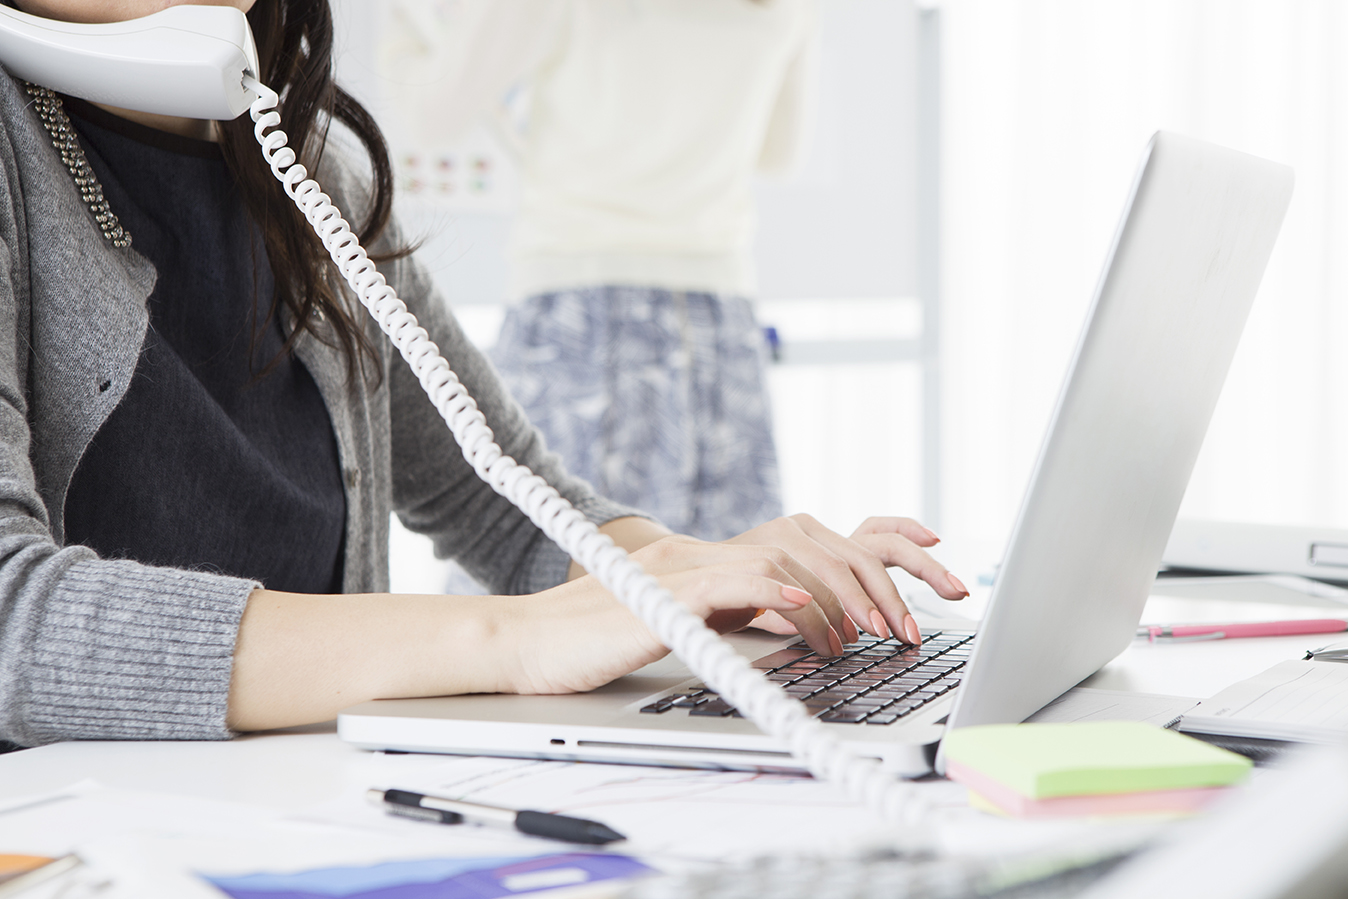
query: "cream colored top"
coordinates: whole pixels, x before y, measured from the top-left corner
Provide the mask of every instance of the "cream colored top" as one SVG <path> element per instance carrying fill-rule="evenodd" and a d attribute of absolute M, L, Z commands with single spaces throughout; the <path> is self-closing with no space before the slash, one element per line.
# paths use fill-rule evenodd
<path fill-rule="evenodd" d="M 750 254 L 754 223 L 752 184 L 754 172 L 788 170 L 800 153 L 809 92 L 815 0 L 459 0 L 448 15 L 428 12 L 423 0 L 400 0 L 393 24 L 403 35 L 385 43 L 387 67 L 407 73 L 420 64 L 424 103 L 418 115 L 425 139 L 448 142 L 485 116 L 502 125 L 521 156 L 521 204 L 512 242 L 513 294 L 520 296 L 585 285 L 626 284 L 749 295 L 756 289 Z M 521 127 L 503 113 L 506 100 L 521 84 L 528 87 L 528 108 Z"/>

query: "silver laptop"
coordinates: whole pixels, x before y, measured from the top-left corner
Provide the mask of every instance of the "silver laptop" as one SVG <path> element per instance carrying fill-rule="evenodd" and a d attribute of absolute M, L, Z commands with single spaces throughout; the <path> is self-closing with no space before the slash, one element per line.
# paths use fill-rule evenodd
<path fill-rule="evenodd" d="M 731 639 L 766 675 L 800 698 L 842 741 L 901 775 L 929 771 L 945 728 L 1023 720 L 1113 659 L 1132 638 L 1217 399 L 1290 199 L 1294 177 L 1285 166 L 1162 131 L 1148 145 L 1097 289 L 977 636 L 968 631 L 930 629 L 919 651 L 893 641 L 861 640 L 831 665 L 793 639 L 746 632 Z M 541 697 L 485 695 L 366 702 L 345 710 L 339 717 L 339 735 L 357 746 L 374 749 L 764 770 L 801 770 L 788 751 L 703 687 L 674 659 L 668 658 L 589 694 Z"/>

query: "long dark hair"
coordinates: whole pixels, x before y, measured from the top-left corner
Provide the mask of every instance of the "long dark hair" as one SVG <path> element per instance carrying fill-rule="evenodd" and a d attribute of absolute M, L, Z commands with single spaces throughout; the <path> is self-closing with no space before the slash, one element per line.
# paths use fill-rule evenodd
<path fill-rule="evenodd" d="M 333 20 L 328 0 L 258 0 L 247 15 L 259 52 L 261 80 L 280 94 L 279 114 L 292 146 L 307 169 L 313 173 L 325 149 L 329 129 L 335 121 L 348 128 L 366 151 L 371 175 L 368 206 L 360 217 L 357 210 L 343 209 L 362 244 L 368 246 L 389 226 L 394 182 L 387 144 L 369 111 L 333 81 Z M 221 148 L 249 211 L 260 228 L 275 282 L 275 297 L 271 317 L 284 307 L 293 315 L 294 325 L 281 353 L 289 353 L 303 332 L 315 334 L 315 320 L 326 319 L 348 361 L 348 375 L 379 373 L 374 350 L 355 316 L 361 310 L 348 308 L 338 283 L 340 278 L 320 241 L 271 173 L 256 144 L 251 118 L 246 114 L 231 122 L 221 123 Z M 404 257 L 411 249 L 400 247 L 375 261 Z"/>

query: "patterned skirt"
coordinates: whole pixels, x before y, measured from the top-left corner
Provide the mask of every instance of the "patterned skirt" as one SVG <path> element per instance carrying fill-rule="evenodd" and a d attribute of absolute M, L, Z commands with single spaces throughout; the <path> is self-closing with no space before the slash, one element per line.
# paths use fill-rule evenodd
<path fill-rule="evenodd" d="M 764 341 L 748 299 L 648 288 L 606 286 L 561 291 L 531 297 L 509 310 L 492 357 L 508 386 L 570 471 L 591 482 L 600 494 L 645 511 L 675 531 L 708 540 L 725 539 L 781 514 L 779 478 L 764 378 Z"/>

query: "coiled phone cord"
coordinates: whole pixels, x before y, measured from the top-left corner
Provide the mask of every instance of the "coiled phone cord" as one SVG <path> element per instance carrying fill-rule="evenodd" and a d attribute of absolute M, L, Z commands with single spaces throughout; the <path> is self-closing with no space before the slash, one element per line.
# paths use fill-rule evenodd
<path fill-rule="evenodd" d="M 904 847 L 917 850 L 928 848 L 919 825 L 925 810 L 914 789 L 882 770 L 877 760 L 857 757 L 809 715 L 802 704 L 765 679 L 698 617 L 678 601 L 544 480 L 503 453 L 484 417 L 425 330 L 377 270 L 342 215 L 300 162 L 280 127 L 277 93 L 246 74 L 243 87 L 258 97 L 250 106 L 255 136 L 274 175 L 314 229 L 356 295 L 407 361 L 476 473 L 496 491 L 508 499 L 643 621 L 661 642 L 764 732 L 780 739 L 814 776 L 841 785 L 849 797 L 872 807 L 900 831 L 896 836 Z"/>

